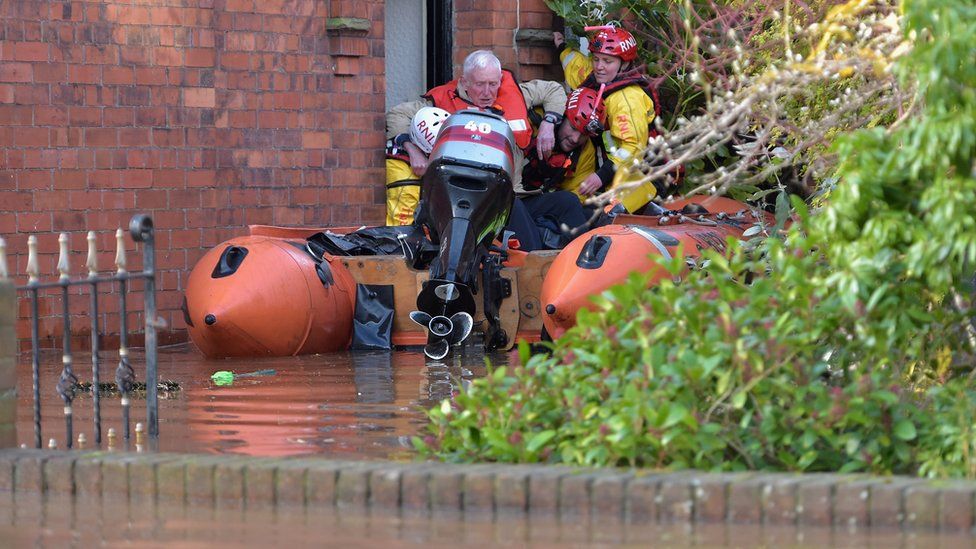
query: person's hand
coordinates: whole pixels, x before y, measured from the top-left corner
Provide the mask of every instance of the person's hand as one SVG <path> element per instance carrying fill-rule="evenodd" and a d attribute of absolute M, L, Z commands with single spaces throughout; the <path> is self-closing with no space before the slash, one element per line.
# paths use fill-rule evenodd
<path fill-rule="evenodd" d="M 565 42 L 564 35 L 560 32 L 553 32 L 553 37 L 554 43 L 557 48 L 561 46 Z"/>
<path fill-rule="evenodd" d="M 423 176 L 428 166 L 428 157 L 417 146 L 410 142 L 406 142 L 404 145 L 409 157 L 410 163 L 413 173 L 419 176 Z"/>
<path fill-rule="evenodd" d="M 554 124 L 544 121 L 540 124 L 537 136 L 537 151 L 540 159 L 548 159 L 555 145 L 555 137 Z"/>
<path fill-rule="evenodd" d="M 602 182 L 597 174 L 593 173 L 588 176 L 580 185 L 578 189 L 580 194 L 585 196 L 589 196 L 596 192 L 602 186 Z"/>

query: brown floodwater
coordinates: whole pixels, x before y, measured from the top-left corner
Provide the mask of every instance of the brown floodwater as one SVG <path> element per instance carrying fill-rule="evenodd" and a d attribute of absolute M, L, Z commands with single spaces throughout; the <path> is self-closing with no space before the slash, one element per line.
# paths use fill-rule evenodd
<path fill-rule="evenodd" d="M 13 547 L 354 547 L 585 547 L 784 547 L 803 548 L 844 547 L 974 547 L 971 536 L 903 533 L 887 530 L 805 529 L 734 525 L 623 525 L 618 523 L 560 522 L 455 514 L 420 517 L 395 514 L 281 508 L 184 505 L 105 499 L 90 501 L 25 493 L 0 492 L 0 548 Z M 416 457 L 409 438 L 421 433 L 427 423 L 423 411 L 486 372 L 482 350 L 472 346 L 445 361 L 428 362 L 419 349 L 389 352 L 349 352 L 290 358 L 206 360 L 190 344 L 159 349 L 159 378 L 176 382 L 180 390 L 161 392 L 159 451 L 268 456 L 319 455 L 330 458 L 411 460 Z M 54 437 L 64 449 L 65 434 L 63 405 L 54 388 L 61 371 L 61 355 L 53 352 L 42 356 L 41 386 L 43 442 Z M 30 356 L 23 356 L 18 367 L 18 441 L 31 447 L 34 440 Z M 74 435 L 83 432 L 93 448 L 92 395 L 80 393 L 74 404 Z M 112 426 L 121 434 L 120 397 L 106 394 L 101 397 L 103 434 Z M 239 378 L 230 386 L 216 386 L 210 376 L 221 369 L 241 374 L 273 369 L 273 374 Z M 105 353 L 100 370 L 101 381 L 113 381 L 118 358 Z M 91 381 L 91 366 L 86 355 L 77 354 L 74 370 L 81 381 Z M 145 420 L 145 399 L 133 398 L 132 423 Z M 144 380 L 142 355 L 136 354 L 132 360 L 139 381 Z M 493 364 L 508 364 L 508 353 L 489 354 Z M 133 445 L 116 440 L 117 449 L 139 450 Z"/>
<path fill-rule="evenodd" d="M 273 456 L 312 455 L 350 459 L 413 459 L 414 453 L 409 438 L 420 433 L 427 422 L 423 410 L 451 394 L 460 385 L 485 374 L 484 353 L 477 347 L 467 347 L 446 361 L 427 361 L 421 350 L 363 351 L 281 358 L 207 360 L 191 344 L 159 349 L 159 379 L 177 382 L 180 390 L 160 392 L 158 451 Z M 62 401 L 54 389 L 61 371 L 61 354 L 45 353 L 42 359 L 40 384 L 43 444 L 53 437 L 65 449 L 65 426 Z M 18 367 L 18 443 L 34 445 L 32 376 L 29 356 L 23 356 Z M 83 392 L 74 399 L 73 437 L 84 432 L 90 448 L 94 439 L 92 395 Z M 122 414 L 119 395 L 101 395 L 103 447 L 108 444 L 107 433 L 109 426 L 122 433 Z M 210 378 L 216 370 L 243 374 L 270 370 L 274 373 L 238 378 L 229 386 L 217 386 Z M 92 379 L 90 354 L 74 356 L 74 372 L 82 383 Z M 100 360 L 100 382 L 113 381 L 118 358 L 106 353 Z M 134 396 L 130 423 L 145 422 L 145 398 Z M 143 356 L 136 354 L 132 362 L 138 381 L 145 381 Z M 493 364 L 507 364 L 507 353 L 489 354 Z"/>

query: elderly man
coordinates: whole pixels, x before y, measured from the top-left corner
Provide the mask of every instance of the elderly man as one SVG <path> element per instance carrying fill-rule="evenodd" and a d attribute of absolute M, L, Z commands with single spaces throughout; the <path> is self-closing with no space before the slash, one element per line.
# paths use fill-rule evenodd
<path fill-rule="evenodd" d="M 520 150 L 516 151 L 515 166 L 521 166 L 532 139 L 532 128 L 528 110 L 541 107 L 545 113 L 543 121 L 539 126 L 535 147 L 540 156 L 548 157 L 555 144 L 555 127 L 562 119 L 562 114 L 567 98 L 565 91 L 560 82 L 536 80 L 518 84 L 510 72 L 502 70 L 500 62 L 494 54 L 485 50 L 479 50 L 472 53 L 465 59 L 461 78 L 436 87 L 428 91 L 421 100 L 403 103 L 392 108 L 387 115 L 387 139 L 393 139 L 398 135 L 408 132 L 414 115 L 422 108 L 428 106 L 438 107 L 451 113 L 468 108 L 482 108 L 501 116 L 508 121 Z M 408 146 L 411 167 L 417 175 L 422 175 L 426 169 L 427 157 L 420 151 Z M 516 171 L 514 184 L 516 194 L 526 194 L 521 185 L 520 169 Z"/>

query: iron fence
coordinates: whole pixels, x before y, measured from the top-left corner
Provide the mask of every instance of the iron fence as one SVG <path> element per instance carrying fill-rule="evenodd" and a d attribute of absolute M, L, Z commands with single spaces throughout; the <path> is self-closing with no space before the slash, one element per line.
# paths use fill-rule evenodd
<path fill-rule="evenodd" d="M 42 291 L 60 289 L 61 298 L 62 346 L 62 368 L 55 390 L 64 403 L 64 414 L 66 433 L 66 448 L 73 447 L 73 404 L 79 381 L 74 371 L 75 357 L 71 348 L 72 333 L 69 289 L 75 287 L 88 290 L 91 339 L 91 365 L 94 444 L 100 445 L 102 441 L 100 382 L 99 376 L 102 328 L 99 324 L 100 288 L 113 287 L 118 288 L 119 310 L 119 334 L 118 363 L 115 373 L 115 383 L 121 396 L 123 439 L 130 440 L 130 417 L 131 397 L 136 380 L 128 345 L 128 293 L 132 290 L 129 281 L 143 279 L 146 388 L 146 428 L 151 444 L 155 444 L 159 434 L 158 419 L 157 329 L 160 325 L 156 312 L 155 288 L 156 284 L 154 226 L 150 216 L 141 214 L 132 217 L 128 231 L 134 241 L 142 244 L 143 260 L 141 272 L 128 272 L 127 267 L 124 232 L 121 228 L 116 231 L 115 273 L 99 274 L 97 263 L 96 237 L 94 232 L 88 231 L 87 276 L 72 278 L 70 271 L 68 233 L 60 233 L 59 240 L 58 276 L 56 280 L 42 281 L 38 261 L 37 238 L 33 234 L 28 237 L 27 285 L 17 286 L 18 292 L 26 293 L 30 302 L 31 348 L 33 404 L 34 447 L 42 448 L 41 403 L 41 355 L 39 330 L 40 316 L 38 305 Z M 6 277 L 7 269 L 4 252 L 0 247 L 0 278 Z M 85 440 L 80 433 L 78 441 Z"/>

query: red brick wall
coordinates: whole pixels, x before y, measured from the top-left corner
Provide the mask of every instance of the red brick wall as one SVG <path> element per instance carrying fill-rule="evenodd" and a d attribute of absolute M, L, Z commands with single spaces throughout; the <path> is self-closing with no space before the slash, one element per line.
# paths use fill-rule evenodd
<path fill-rule="evenodd" d="M 180 304 L 190 270 L 206 250 L 231 237 L 246 233 L 248 224 L 321 226 L 382 223 L 384 215 L 383 175 L 384 83 L 383 2 L 379 0 L 153 0 L 149 2 L 97 1 L 0 0 L 0 235 L 6 239 L 9 269 L 18 285 L 26 282 L 27 234 L 38 235 L 42 278 L 56 278 L 57 232 L 70 231 L 72 275 L 84 275 L 87 230 L 98 231 L 101 272 L 114 270 L 114 229 L 126 226 L 133 213 L 150 213 L 157 229 L 158 307 L 168 326 L 160 336 L 162 342 L 186 340 Z M 476 48 L 491 48 L 519 78 L 562 78 L 551 45 L 516 39 L 518 29 L 549 30 L 554 18 L 542 0 L 454 0 L 456 66 Z M 56 292 L 40 301 L 42 340 L 59 344 L 61 301 Z M 87 296 L 72 291 L 73 330 L 80 346 L 88 344 Z M 117 305 L 114 299 L 102 305 L 100 320 L 110 333 L 118 331 Z M 28 300 L 20 300 L 18 336 L 29 339 Z M 128 241 L 129 270 L 141 270 L 141 250 Z M 140 311 L 141 296 L 135 295 L 128 305 Z M 145 319 L 129 318 L 130 329 L 137 329 Z M 336 18 L 356 24 L 336 26 Z"/>
<path fill-rule="evenodd" d="M 7 0 L 0 2 L 0 233 L 7 241 L 9 267 L 19 285 L 25 282 L 27 234 L 38 234 L 42 272 L 56 277 L 57 231 L 72 231 L 72 273 L 81 274 L 87 247 L 83 230 L 99 231 L 102 270 L 112 268 L 115 228 L 125 227 L 133 213 L 148 212 L 155 220 L 159 277 L 158 305 L 172 332 L 162 340 L 185 337 L 179 306 L 189 272 L 203 252 L 227 238 L 245 233 L 247 224 L 309 225 L 318 226 L 382 222 L 384 97 L 383 56 L 383 2 L 376 0 L 158 0 L 146 3 Z M 370 25 L 366 32 L 329 27 L 328 20 L 335 17 L 358 18 Z M 85 332 L 87 299 L 72 299 L 78 331 Z M 130 270 L 142 268 L 134 245 L 130 243 Z M 42 311 L 60 311 L 59 299 L 43 300 Z M 41 336 L 54 336 L 60 328 L 45 320 Z M 27 323 L 21 321 L 20 337 L 29 336 Z"/>
<path fill-rule="evenodd" d="M 562 81 L 562 72 L 552 42 L 517 40 L 518 30 L 527 31 L 532 30 L 549 31 L 553 29 L 554 15 L 542 0 L 506 0 L 502 1 L 478 0 L 454 0 L 455 24 L 454 47 L 455 74 L 459 75 L 464 58 L 472 51 L 479 49 L 490 49 L 499 57 L 503 67 L 513 71 L 518 79 L 527 80 L 543 78 Z"/>

